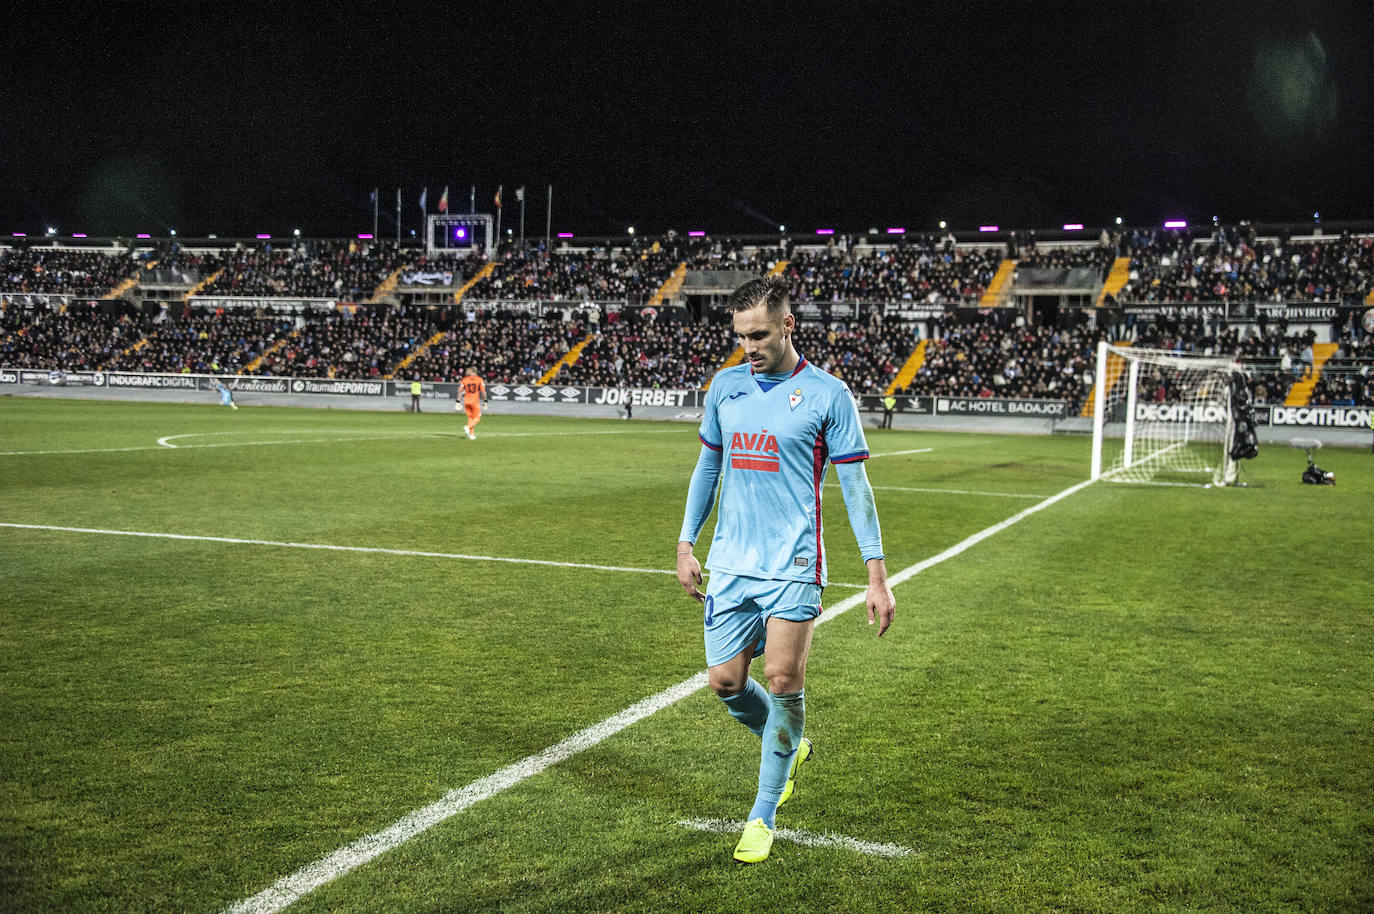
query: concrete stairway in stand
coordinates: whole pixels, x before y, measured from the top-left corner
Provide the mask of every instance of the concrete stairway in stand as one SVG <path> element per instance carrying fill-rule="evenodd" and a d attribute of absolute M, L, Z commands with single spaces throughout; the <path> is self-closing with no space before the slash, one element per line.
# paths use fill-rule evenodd
<path fill-rule="evenodd" d="M 1314 389 L 1321 377 L 1324 366 L 1337 349 L 1339 344 L 1335 343 L 1315 343 L 1313 347 L 1313 370 L 1308 376 L 1297 381 L 1292 385 L 1285 400 L 1284 406 L 1305 406 L 1310 404 L 1311 396 Z"/>
<path fill-rule="evenodd" d="M 926 352 L 930 341 L 928 337 L 920 341 L 886 390 L 885 394 L 893 394 L 897 391 L 908 387 L 924 363 Z"/>
<path fill-rule="evenodd" d="M 1130 258 L 1118 257 L 1114 260 L 1107 277 L 1097 299 L 1096 307 L 1103 307 L 1106 298 L 1109 294 L 1115 299 L 1119 294 L 1121 290 L 1129 280 L 1130 264 Z"/>
<path fill-rule="evenodd" d="M 1012 259 L 1003 259 L 996 273 L 981 297 L 979 307 L 983 308 L 998 307 L 1004 305 L 1010 295 L 1012 279 L 1014 275 L 1017 261 Z"/>

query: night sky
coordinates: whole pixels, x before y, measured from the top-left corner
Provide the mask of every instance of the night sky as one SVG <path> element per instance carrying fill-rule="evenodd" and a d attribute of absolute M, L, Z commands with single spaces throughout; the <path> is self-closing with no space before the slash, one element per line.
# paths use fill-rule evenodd
<path fill-rule="evenodd" d="M 519 227 L 515 187 L 527 187 L 527 234 L 543 235 L 547 184 L 554 185 L 553 230 L 589 234 L 703 229 L 715 234 L 904 227 L 1046 227 L 1073 222 L 1155 225 L 1166 218 L 1278 221 L 1374 220 L 1374 3 L 1078 3 L 676 4 L 478 4 L 355 10 L 352 4 L 18 4 L 1 30 L 0 233 L 179 234 L 339 236 L 372 229 L 371 190 L 381 188 L 381 234 L 393 237 L 396 187 L 403 188 L 403 229 L 419 228 L 421 188 L 433 212 L 445 184 L 453 211 L 466 211 L 472 184 L 483 211 L 503 183 L 505 226 Z"/>

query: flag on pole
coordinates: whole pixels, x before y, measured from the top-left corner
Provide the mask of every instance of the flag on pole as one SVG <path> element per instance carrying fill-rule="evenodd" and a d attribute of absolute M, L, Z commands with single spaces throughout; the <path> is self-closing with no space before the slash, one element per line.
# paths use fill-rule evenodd
<path fill-rule="evenodd" d="M 502 195 L 502 188 L 503 187 L 499 186 L 494 198 L 495 206 L 499 209 L 502 205 L 501 199 Z"/>
<path fill-rule="evenodd" d="M 370 195 L 371 202 L 375 204 L 378 202 L 378 192 L 375 188 L 374 190 Z"/>
<path fill-rule="evenodd" d="M 521 185 L 516 191 L 516 199 L 521 202 L 523 202 L 525 198 L 525 187 Z"/>
<path fill-rule="evenodd" d="M 426 203 L 427 201 L 427 186 L 421 190 L 422 192 L 419 199 L 419 204 L 422 210 L 422 213 L 427 213 Z"/>
<path fill-rule="evenodd" d="M 444 189 L 436 210 L 440 213 L 446 213 L 448 210 L 448 201 L 449 189 L 446 185 Z"/>

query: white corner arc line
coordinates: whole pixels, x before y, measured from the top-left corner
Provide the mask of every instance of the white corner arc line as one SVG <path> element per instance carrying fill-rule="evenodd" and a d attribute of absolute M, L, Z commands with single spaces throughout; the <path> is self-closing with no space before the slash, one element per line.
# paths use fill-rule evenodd
<path fill-rule="evenodd" d="M 810 847 L 840 848 L 871 856 L 891 858 L 910 856 L 916 853 L 912 848 L 896 844 L 866 841 L 829 832 L 817 833 L 780 827 L 774 830 L 775 838 Z M 745 822 L 720 819 L 709 818 L 679 820 L 677 824 L 700 831 L 734 835 L 744 828 Z"/>
<path fill-rule="evenodd" d="M 623 729 L 696 692 L 707 684 L 707 672 L 703 671 L 555 744 L 555 745 L 463 787 L 451 791 L 434 803 L 404 816 L 388 828 L 369 834 L 281 879 L 263 891 L 224 908 L 224 914 L 275 914 L 315 889 L 372 860 L 464 810 L 539 773 L 555 763 L 593 747 Z M 971 536 L 934 556 L 903 569 L 888 579 L 893 587 L 933 566 L 958 555 L 987 538 L 1093 484 L 1088 479 L 1058 493 L 993 526 Z M 821 616 L 816 625 L 823 624 L 865 601 L 866 594 L 861 592 L 844 599 Z"/>

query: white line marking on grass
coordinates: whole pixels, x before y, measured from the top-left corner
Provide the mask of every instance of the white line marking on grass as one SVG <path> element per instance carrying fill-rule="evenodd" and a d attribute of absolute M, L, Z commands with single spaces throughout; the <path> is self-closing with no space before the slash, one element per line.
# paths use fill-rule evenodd
<path fill-rule="evenodd" d="M 366 836 L 280 880 L 258 894 L 225 908 L 226 914 L 274 914 L 310 892 L 402 844 L 482 800 L 498 794 L 560 761 L 597 745 L 617 732 L 696 692 L 707 684 L 707 674 L 704 670 L 543 751 L 526 758 L 462 788 L 452 790 L 436 803 L 408 814 L 386 829 Z M 937 555 L 898 571 L 889 580 L 894 587 L 928 568 L 961 554 L 972 546 L 1092 484 L 1090 479 L 1068 488 L 1003 521 L 969 537 Z M 824 624 L 852 608 L 864 604 L 866 593 L 857 593 L 836 604 L 817 620 L 817 625 Z"/>
<path fill-rule="evenodd" d="M 265 891 L 225 908 L 226 914 L 259 914 L 279 911 L 315 889 L 417 836 L 454 815 L 539 773 L 556 763 L 589 749 L 622 730 L 704 687 L 707 683 L 707 673 L 702 671 L 689 679 L 646 699 L 603 721 L 576 733 L 551 747 L 499 770 L 493 774 L 451 791 L 435 803 L 409 813 L 384 830 L 368 835 L 280 880 Z"/>
<path fill-rule="evenodd" d="M 931 448 L 922 448 L 920 449 L 905 450 L 894 452 L 878 454 L 871 454 L 870 457 L 886 457 L 902 455 L 928 453 L 934 450 Z"/>
<path fill-rule="evenodd" d="M 30 456 L 151 451 L 258 446 L 289 445 L 309 443 L 423 438 L 445 436 L 457 437 L 456 431 L 430 430 L 410 431 L 381 435 L 336 435 L 331 437 L 253 441 L 238 441 L 175 445 L 162 443 L 187 435 L 164 436 L 154 445 L 100 448 L 33 450 L 0 452 L 0 456 Z M 504 433 L 500 432 L 483 433 L 484 438 L 560 437 L 597 435 L 601 436 L 635 434 L 647 435 L 660 434 L 682 434 L 676 430 L 603 430 L 605 431 Z M 203 433 L 207 434 L 228 434 L 224 433 Z"/>
<path fill-rule="evenodd" d="M 872 856 L 892 858 L 908 856 L 915 854 L 913 849 L 897 844 L 870 842 L 828 832 L 818 833 L 779 827 L 774 832 L 775 838 L 810 847 L 841 848 Z M 745 826 L 745 822 L 711 818 L 682 820 L 676 824 L 701 831 L 725 834 L 738 834 Z"/>
<path fill-rule="evenodd" d="M 278 541 L 216 536 L 182 534 L 0 522 L 0 528 L 24 529 L 76 533 L 210 542 L 230 544 L 394 555 L 405 556 L 537 565 L 605 571 L 669 575 L 676 575 L 676 569 L 648 568 L 577 563 L 535 559 L 386 548 Z M 828 586 L 864 590 L 867 585 L 831 581 Z"/>
<path fill-rule="evenodd" d="M 330 551 L 497 562 L 608 571 L 676 575 L 676 570 L 577 563 L 547 560 L 373 547 L 263 540 L 244 538 L 91 528 L 0 522 L 0 528 L 23 529 L 192 541 Z"/>
<path fill-rule="evenodd" d="M 875 490 L 911 492 L 937 494 L 947 494 L 977 496 L 986 496 L 1031 499 L 1041 499 L 1047 497 L 1041 494 L 1012 493 L 988 491 L 917 487 L 870 485 Z M 838 482 L 826 482 L 827 487 L 838 487 Z"/>

